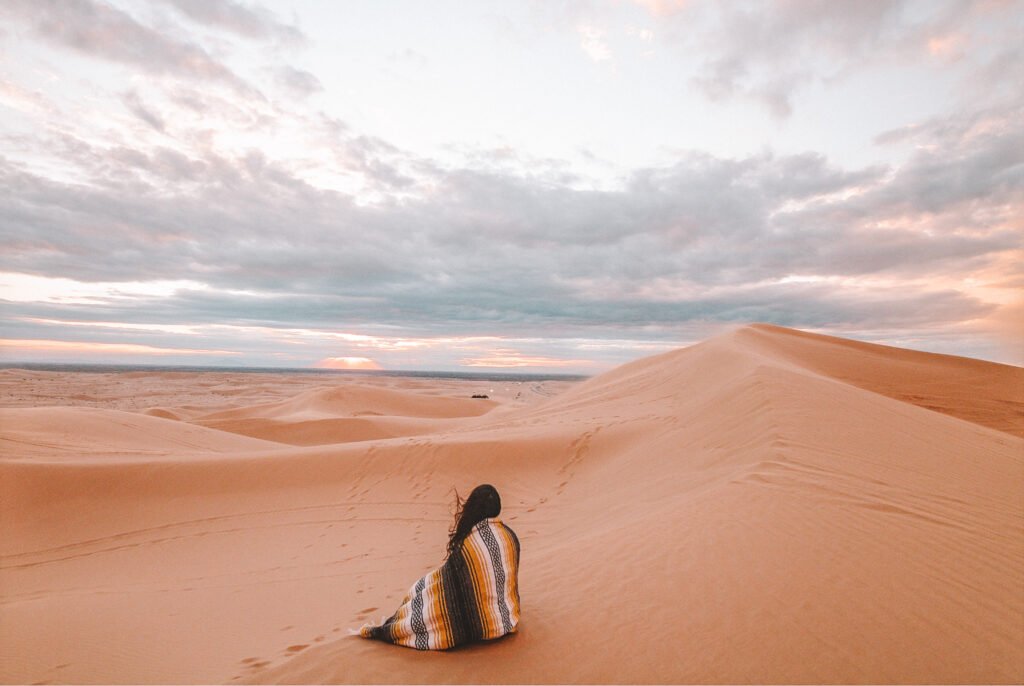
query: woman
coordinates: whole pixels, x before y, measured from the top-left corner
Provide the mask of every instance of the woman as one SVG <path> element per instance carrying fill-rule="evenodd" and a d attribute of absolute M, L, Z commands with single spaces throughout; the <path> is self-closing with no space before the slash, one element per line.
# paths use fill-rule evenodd
<path fill-rule="evenodd" d="M 514 532 L 496 518 L 501 510 L 500 496 L 492 485 L 477 486 L 463 503 L 456 493 L 457 508 L 447 547 L 447 555 L 444 564 L 417 581 L 412 587 L 398 610 L 380 626 L 364 625 L 359 632 L 361 636 L 421 650 L 443 650 L 474 641 L 492 639 L 516 632 L 519 619 L 518 569 L 520 545 Z"/>

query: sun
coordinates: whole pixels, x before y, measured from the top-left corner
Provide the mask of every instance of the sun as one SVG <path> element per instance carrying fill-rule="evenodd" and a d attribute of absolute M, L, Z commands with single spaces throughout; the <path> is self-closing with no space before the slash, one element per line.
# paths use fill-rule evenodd
<path fill-rule="evenodd" d="M 332 369 L 346 369 L 379 370 L 383 368 L 375 361 L 369 358 L 363 357 L 328 357 L 318 362 L 315 366 L 319 368 Z"/>

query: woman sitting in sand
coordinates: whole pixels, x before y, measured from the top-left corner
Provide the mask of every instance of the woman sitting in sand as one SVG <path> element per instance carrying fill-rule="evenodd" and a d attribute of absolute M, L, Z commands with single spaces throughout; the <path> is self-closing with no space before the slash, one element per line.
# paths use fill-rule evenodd
<path fill-rule="evenodd" d="M 520 546 L 516 534 L 496 518 L 501 510 L 500 496 L 492 485 L 477 486 L 463 503 L 456 493 L 456 512 L 448 543 L 446 560 L 441 567 L 430 572 L 413 585 L 397 611 L 379 626 L 364 625 L 359 632 L 361 636 L 421 650 L 443 650 L 474 641 L 492 639 L 516 632 L 519 619 L 518 569 Z"/>

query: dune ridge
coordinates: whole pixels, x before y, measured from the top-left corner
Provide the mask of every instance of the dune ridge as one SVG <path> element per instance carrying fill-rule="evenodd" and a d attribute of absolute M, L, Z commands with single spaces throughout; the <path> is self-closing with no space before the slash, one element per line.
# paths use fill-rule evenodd
<path fill-rule="evenodd" d="M 364 394 L 369 402 L 350 403 L 352 389 L 302 391 L 294 397 L 193 414 L 161 406 L 193 421 L 137 417 L 204 431 L 193 447 L 136 445 L 134 459 L 66 460 L 64 437 L 50 435 L 56 456 L 2 460 L 2 642 L 15 657 L 0 667 L 1 679 L 100 682 L 356 683 L 891 682 L 1015 683 L 1024 680 L 1024 448 L 1020 433 L 1024 369 L 874 345 L 754 324 L 690 347 L 633 362 L 548 397 L 474 405 L 455 397 L 423 402 L 423 389 Z M 505 505 L 502 517 L 523 539 L 521 633 L 504 640 L 441 654 L 423 654 L 344 636 L 345 629 L 391 611 L 415 577 L 439 562 L 449 521 L 451 488 L 468 489 L 480 481 L 498 485 Z M 212 428 L 217 422 L 266 422 L 279 438 L 314 423 L 359 420 L 400 423 L 414 433 L 304 446 L 265 441 Z M 257 442 L 221 452 L 213 437 Z"/>
<path fill-rule="evenodd" d="M 347 383 L 344 387 L 313 389 L 283 401 L 219 411 L 196 418 L 194 422 L 210 428 L 293 445 L 321 445 L 354 441 L 363 441 L 431 433 L 452 424 L 449 420 L 480 416 L 495 408 L 497 403 L 488 399 L 461 398 Z"/>
<path fill-rule="evenodd" d="M 274 443 L 230 434 L 155 415 L 106 409 L 78 407 L 40 407 L 36 408 L 0 408 L 0 425 L 3 429 L 0 444 L 5 459 L 67 459 L 80 461 L 86 457 L 122 456 L 133 460 L 141 455 L 163 455 L 212 452 L 223 453 L 264 450 L 278 446 Z"/>

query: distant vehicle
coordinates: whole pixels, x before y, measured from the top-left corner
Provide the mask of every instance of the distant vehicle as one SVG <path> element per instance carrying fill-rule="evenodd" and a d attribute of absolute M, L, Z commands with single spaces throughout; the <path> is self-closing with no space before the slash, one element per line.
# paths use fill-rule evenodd
<path fill-rule="evenodd" d="M 484 394 L 476 394 L 472 395 L 472 398 L 477 399 L 488 399 L 489 397 L 488 395 Z"/>

